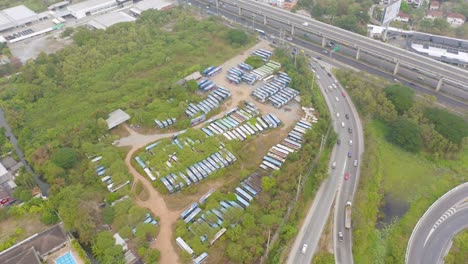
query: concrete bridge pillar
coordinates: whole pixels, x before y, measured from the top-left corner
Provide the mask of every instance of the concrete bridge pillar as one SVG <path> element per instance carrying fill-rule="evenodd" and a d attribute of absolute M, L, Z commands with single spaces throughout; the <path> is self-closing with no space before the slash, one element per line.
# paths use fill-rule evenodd
<path fill-rule="evenodd" d="M 239 16 L 242 16 L 242 9 L 243 8 L 239 7 L 239 12 L 238 10 Z"/>
<path fill-rule="evenodd" d="M 294 35 L 294 25 L 291 25 L 291 35 Z"/>
<path fill-rule="evenodd" d="M 267 18 L 265 14 L 264 16 L 264 25 L 268 24 L 267 23 Z"/>
<path fill-rule="evenodd" d="M 326 39 L 324 35 L 322 38 L 322 47 L 325 47 L 326 43 Z"/>
<path fill-rule="evenodd" d="M 443 83 L 443 77 L 439 77 L 441 78 L 439 79 L 437 84 L 436 91 L 440 91 L 441 87 Z"/>
<path fill-rule="evenodd" d="M 361 50 L 358 46 L 355 59 L 358 60 L 359 60 L 360 56 L 360 52 Z"/>
<path fill-rule="evenodd" d="M 393 71 L 393 75 L 397 75 L 397 74 L 399 70 L 400 62 L 398 61 L 397 60 Z"/>

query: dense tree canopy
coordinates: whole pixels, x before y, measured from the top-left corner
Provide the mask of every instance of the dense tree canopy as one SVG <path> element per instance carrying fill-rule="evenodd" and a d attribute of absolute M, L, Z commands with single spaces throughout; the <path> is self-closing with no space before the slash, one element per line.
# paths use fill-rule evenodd
<path fill-rule="evenodd" d="M 93 244 L 92 249 L 93 254 L 100 263 L 117 264 L 124 264 L 125 262 L 123 253 L 122 246 L 115 244 L 115 240 L 112 233 L 109 231 L 104 231 L 97 234 Z"/>
<path fill-rule="evenodd" d="M 250 56 L 245 60 L 245 64 L 246 63 L 253 67 L 253 68 L 257 68 L 261 67 L 264 63 L 263 59 L 259 56 Z"/>
<path fill-rule="evenodd" d="M 400 119 L 392 124 L 391 124 L 388 136 L 389 141 L 394 143 L 404 149 L 411 152 L 415 152 L 419 151 L 422 147 L 422 141 L 421 137 L 420 130 L 417 124 L 409 120 L 405 119 Z"/>
<path fill-rule="evenodd" d="M 464 138 L 468 136 L 468 123 L 462 118 L 442 109 L 433 108 L 429 108 L 424 112 L 424 116 L 430 120 L 435 126 L 436 131 L 437 131 L 453 143 L 459 145 L 461 144 Z"/>
<path fill-rule="evenodd" d="M 60 167 L 64 169 L 69 169 L 73 167 L 73 166 L 77 161 L 77 155 L 76 151 L 71 148 L 60 148 L 52 155 L 52 159 L 55 164 Z"/>
<path fill-rule="evenodd" d="M 233 44 L 244 45 L 248 43 L 248 36 L 245 32 L 245 31 L 238 29 L 230 29 L 227 33 L 227 37 L 231 44 Z"/>
<path fill-rule="evenodd" d="M 384 90 L 387 97 L 393 104 L 395 108 L 400 115 L 407 111 L 413 106 L 414 102 L 414 92 L 412 89 L 402 85 L 397 84 L 386 87 Z"/>

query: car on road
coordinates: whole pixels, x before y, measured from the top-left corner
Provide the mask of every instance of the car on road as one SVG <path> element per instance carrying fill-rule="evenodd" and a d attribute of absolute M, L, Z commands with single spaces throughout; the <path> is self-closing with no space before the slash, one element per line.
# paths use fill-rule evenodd
<path fill-rule="evenodd" d="M 353 142 L 352 140 L 349 140 L 349 145 L 352 146 Z"/>
<path fill-rule="evenodd" d="M 335 78 L 334 83 L 337 84 L 338 84 L 338 82 Z"/>
<path fill-rule="evenodd" d="M 289 41 L 292 41 L 293 40 L 292 37 L 287 37 L 288 42 Z"/>
<path fill-rule="evenodd" d="M 358 161 L 356 160 L 355 159 L 353 163 L 354 167 L 357 167 Z"/>
<path fill-rule="evenodd" d="M 343 127 L 345 127 L 345 123 L 343 122 L 341 122 L 341 127 L 345 128 Z"/>
<path fill-rule="evenodd" d="M 341 141 L 340 139 L 337 139 L 337 145 L 340 145 Z"/>
<path fill-rule="evenodd" d="M 346 96 L 345 92 L 343 92 L 341 93 L 343 97 L 347 97 Z"/>
<path fill-rule="evenodd" d="M 351 152 L 348 152 L 348 157 L 351 158 L 352 156 Z"/>
<path fill-rule="evenodd" d="M 333 162 L 331 167 L 333 168 L 331 169 L 335 169 L 336 167 L 336 161 Z"/>
<path fill-rule="evenodd" d="M 306 251 L 308 246 L 307 244 L 304 244 L 301 251 L 304 255 Z"/>
<path fill-rule="evenodd" d="M 424 80 L 424 78 L 425 77 L 421 76 L 416 77 L 420 80 Z"/>
<path fill-rule="evenodd" d="M 332 86 L 328 86 L 329 89 L 332 90 Z"/>
<path fill-rule="evenodd" d="M 328 54 L 328 50 L 323 50 L 323 53 Z"/>
<path fill-rule="evenodd" d="M 322 59 L 320 56 L 316 58 L 319 60 L 323 60 Z"/>
<path fill-rule="evenodd" d="M 320 80 L 320 76 L 318 74 L 317 76 L 316 74 L 317 80 Z"/>
<path fill-rule="evenodd" d="M 339 119 L 340 115 L 339 112 L 338 114 L 337 112 L 336 115 Z"/>
<path fill-rule="evenodd" d="M 335 99 L 338 103 L 339 99 L 338 96 L 337 98 L 336 96 Z"/>
<path fill-rule="evenodd" d="M 328 72 L 327 75 L 330 77 L 332 77 L 331 73 Z"/>
<path fill-rule="evenodd" d="M 349 119 L 349 115 L 347 114 L 345 114 L 345 118 L 348 119 Z"/>
<path fill-rule="evenodd" d="M 350 133 L 352 133 L 352 128 L 348 128 L 348 133 L 352 134 Z"/>
<path fill-rule="evenodd" d="M 396 78 L 394 78 L 393 81 L 397 83 L 401 82 Z"/>
<path fill-rule="evenodd" d="M 339 241 L 343 241 L 343 234 L 340 230 L 340 232 L 338 232 L 338 239 Z"/>
<path fill-rule="evenodd" d="M 301 25 L 306 26 L 310 25 L 307 23 L 309 22 L 305 22 Z"/>
<path fill-rule="evenodd" d="M 348 179 L 349 181 L 350 175 L 347 171 L 344 175 L 344 179 L 347 181 Z"/>
<path fill-rule="evenodd" d="M 337 85 L 334 83 L 332 84 L 333 88 L 337 89 Z"/>

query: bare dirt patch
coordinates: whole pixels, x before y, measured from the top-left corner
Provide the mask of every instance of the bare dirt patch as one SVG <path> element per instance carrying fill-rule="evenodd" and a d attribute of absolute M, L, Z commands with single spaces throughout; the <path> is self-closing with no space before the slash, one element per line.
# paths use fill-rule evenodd
<path fill-rule="evenodd" d="M 34 216 L 32 217 L 17 219 L 12 218 L 2 221 L 2 224 L 0 226 L 0 243 L 5 242 L 9 237 L 13 236 L 17 237 L 17 241 L 20 241 L 32 235 L 40 232 L 46 229 L 48 227 L 42 223 L 41 223 L 38 216 Z M 21 229 L 20 233 L 15 235 L 17 229 Z"/>

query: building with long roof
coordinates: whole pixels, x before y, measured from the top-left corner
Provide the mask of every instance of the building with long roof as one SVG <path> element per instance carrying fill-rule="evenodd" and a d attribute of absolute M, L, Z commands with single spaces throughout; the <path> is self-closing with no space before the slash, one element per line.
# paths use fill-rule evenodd
<path fill-rule="evenodd" d="M 41 18 L 38 14 L 23 5 L 17 6 L 1 10 L 0 13 L 0 31 L 3 31 L 18 27 L 37 21 Z"/>

